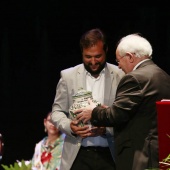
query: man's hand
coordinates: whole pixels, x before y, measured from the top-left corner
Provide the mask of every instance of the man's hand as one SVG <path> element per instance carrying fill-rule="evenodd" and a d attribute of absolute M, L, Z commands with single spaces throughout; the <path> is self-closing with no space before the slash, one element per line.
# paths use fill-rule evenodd
<path fill-rule="evenodd" d="M 75 120 L 71 121 L 70 126 L 70 127 L 73 133 L 81 137 L 81 138 L 85 138 L 91 136 L 95 135 L 94 134 L 91 130 L 91 128 L 89 128 L 89 125 L 85 125 L 82 127 L 78 126 L 78 121 Z"/>
<path fill-rule="evenodd" d="M 106 132 L 106 127 L 92 127 L 91 130 L 94 134 L 94 136 L 101 136 L 105 134 Z"/>
<path fill-rule="evenodd" d="M 83 127 L 78 126 L 78 121 L 71 121 L 71 122 L 70 126 L 74 134 L 77 134 L 75 135 L 82 137 L 80 138 L 93 137 L 100 136 L 106 133 L 106 128 L 104 127 L 91 127 L 91 125 L 87 125 L 89 124 L 83 126 Z"/>

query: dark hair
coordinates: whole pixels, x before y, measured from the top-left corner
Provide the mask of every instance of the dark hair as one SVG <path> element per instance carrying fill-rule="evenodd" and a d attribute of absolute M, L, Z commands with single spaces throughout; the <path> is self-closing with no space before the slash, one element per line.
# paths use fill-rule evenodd
<path fill-rule="evenodd" d="M 52 111 L 48 111 L 48 112 L 45 116 L 45 120 L 50 114 L 51 116 Z"/>
<path fill-rule="evenodd" d="M 46 115 L 44 119 L 47 119 L 48 117 L 49 115 L 50 117 L 51 120 L 51 116 L 52 111 L 49 111 Z M 58 131 L 59 135 L 63 134 L 59 129 Z M 51 123 L 53 123 L 52 120 L 51 121 Z"/>
<path fill-rule="evenodd" d="M 80 43 L 80 48 L 82 52 L 85 47 L 85 49 L 93 46 L 99 41 L 102 41 L 103 43 L 103 48 L 106 53 L 107 47 L 106 38 L 105 34 L 100 30 L 102 29 L 97 28 L 95 29 L 93 29 L 88 31 L 81 36 Z"/>

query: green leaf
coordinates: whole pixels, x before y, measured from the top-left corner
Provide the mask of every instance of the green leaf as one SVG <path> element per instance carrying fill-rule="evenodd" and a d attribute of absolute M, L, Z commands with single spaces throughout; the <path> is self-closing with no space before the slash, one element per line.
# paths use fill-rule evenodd
<path fill-rule="evenodd" d="M 4 164 L 0 165 L 5 169 L 3 170 L 10 170 L 10 167 L 9 169 L 7 165 L 2 165 Z"/>
<path fill-rule="evenodd" d="M 1 165 L 4 169 L 5 170 L 31 170 L 32 164 L 31 166 L 31 162 L 27 165 L 26 165 L 24 160 L 21 161 L 21 166 L 19 166 L 18 162 L 15 162 L 14 165 L 10 164 L 9 166 L 1 164 L 3 165 Z"/>

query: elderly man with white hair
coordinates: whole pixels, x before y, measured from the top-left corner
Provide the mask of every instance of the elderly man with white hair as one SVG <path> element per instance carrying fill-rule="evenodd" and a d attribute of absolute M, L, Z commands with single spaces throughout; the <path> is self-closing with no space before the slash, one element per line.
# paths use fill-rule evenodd
<path fill-rule="evenodd" d="M 119 41 L 116 50 L 116 60 L 119 66 L 126 74 L 120 81 L 117 90 L 115 99 L 110 107 L 102 106 L 96 107 L 92 101 L 88 101 L 90 105 L 85 108 L 80 109 L 76 111 L 78 120 L 83 120 L 84 122 L 91 121 L 92 125 L 97 126 L 109 126 L 114 127 L 115 135 L 115 154 L 116 170 L 141 170 L 159 168 L 158 141 L 157 115 L 156 106 L 156 101 L 159 101 L 165 98 L 170 99 L 170 76 L 152 61 L 152 47 L 148 40 L 138 34 L 132 34 L 124 37 Z"/>

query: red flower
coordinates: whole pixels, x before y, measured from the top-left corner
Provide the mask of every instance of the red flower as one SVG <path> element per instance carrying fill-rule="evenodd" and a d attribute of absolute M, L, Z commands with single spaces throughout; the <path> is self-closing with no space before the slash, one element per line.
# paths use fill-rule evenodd
<path fill-rule="evenodd" d="M 44 163 L 45 162 L 49 162 L 51 160 L 52 156 L 53 155 L 49 152 L 44 151 L 41 156 L 41 161 L 43 165 Z"/>

